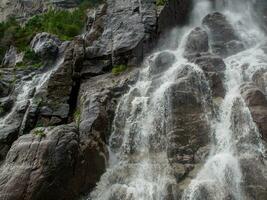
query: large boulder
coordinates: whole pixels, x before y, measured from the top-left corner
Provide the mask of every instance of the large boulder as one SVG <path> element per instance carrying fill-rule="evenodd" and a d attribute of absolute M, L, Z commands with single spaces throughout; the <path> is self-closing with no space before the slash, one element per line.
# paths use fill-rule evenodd
<path fill-rule="evenodd" d="M 244 99 L 246 103 L 249 108 L 254 121 L 257 125 L 261 135 L 264 140 L 267 141 L 267 101 L 266 97 L 262 91 L 253 83 L 248 83 L 250 84 L 244 84 L 241 88 L 241 92 Z"/>
<path fill-rule="evenodd" d="M 55 35 L 52 35 L 48 33 L 42 32 L 44 33 L 39 33 L 35 36 L 31 42 L 31 47 L 34 51 L 37 54 L 44 60 L 51 59 L 55 60 L 57 56 L 61 42 Z"/>
<path fill-rule="evenodd" d="M 188 3 L 191 1 L 178 0 L 171 0 L 161 8 L 161 12 L 157 15 L 157 8 L 155 0 L 141 1 L 136 0 L 132 1 L 128 0 L 124 1 L 120 0 L 108 0 L 106 4 L 100 6 L 93 12 L 89 12 L 88 15 L 87 31 L 85 35 L 86 47 L 86 59 L 91 60 L 97 58 L 97 60 L 109 60 L 113 65 L 120 64 L 132 65 L 135 66 L 140 63 L 143 59 L 155 46 L 158 36 L 177 25 L 185 22 L 185 17 L 189 12 L 191 3 Z"/>
<path fill-rule="evenodd" d="M 86 135 L 97 135 L 101 137 L 103 141 L 108 142 L 111 131 L 111 126 L 116 108 L 118 100 L 129 88 L 129 84 L 133 84 L 136 78 L 137 69 L 130 72 L 119 76 L 114 76 L 110 74 L 101 75 L 87 80 L 84 80 L 81 85 L 78 98 L 78 102 L 76 110 L 80 111 L 78 123 L 80 133 Z"/>
<path fill-rule="evenodd" d="M 225 93 L 225 89 L 223 83 L 224 75 L 224 71 L 226 67 L 225 63 L 221 57 L 214 54 L 208 53 L 200 53 L 196 56 L 189 56 L 189 61 L 190 61 L 198 65 L 204 72 L 206 76 L 210 83 L 211 91 L 213 95 L 213 97 L 224 97 Z"/>
<path fill-rule="evenodd" d="M 156 5 L 154 1 L 134 1 L 108 0 L 106 6 L 99 8 L 102 14 L 99 14 L 100 18 L 97 19 L 90 28 L 90 31 L 86 33 L 85 38 L 87 46 L 86 51 L 87 58 L 93 58 L 111 55 L 113 56 L 113 64 L 119 63 L 117 64 L 132 62 L 136 64 L 142 60 L 145 52 L 148 52 L 153 44 L 153 33 L 155 34 L 157 18 L 156 15 Z"/>
<path fill-rule="evenodd" d="M 166 118 L 167 148 L 167 153 L 168 159 L 174 171 L 174 174 L 178 183 L 184 180 L 188 174 L 190 174 L 192 170 L 197 169 L 198 164 L 204 161 L 209 151 L 208 145 L 210 140 L 209 135 L 209 125 L 203 113 L 210 111 L 204 110 L 207 105 L 203 105 L 201 98 L 206 98 L 206 96 L 209 92 L 208 87 L 205 81 L 204 74 L 197 72 L 191 65 L 180 66 L 181 70 L 176 81 L 165 93 L 167 101 L 169 107 L 168 112 L 169 112 Z M 205 102 L 210 105 L 209 99 Z M 181 184 L 188 184 L 189 182 Z M 182 191 L 182 188 L 178 189 Z"/>
<path fill-rule="evenodd" d="M 211 46 L 213 53 L 214 53 L 223 57 L 226 57 L 234 54 L 244 49 L 244 45 L 243 44 L 240 40 L 233 27 L 228 21 L 226 17 L 222 14 L 218 12 L 214 12 L 214 13 L 209 14 L 204 18 L 202 22 L 203 26 L 207 27 L 210 33 L 211 37 Z"/>
<path fill-rule="evenodd" d="M 187 18 L 190 13 L 192 6 L 193 1 L 189 0 L 168 0 L 168 2 L 163 6 L 159 8 L 158 17 L 158 34 L 162 36 L 165 33 L 176 26 L 185 24 L 188 18 Z"/>
<path fill-rule="evenodd" d="M 149 70 L 151 75 L 156 75 L 163 72 L 168 70 L 168 68 L 172 66 L 174 63 L 176 59 L 175 55 L 171 52 L 166 51 L 162 52 L 161 52 L 153 57 L 150 61 L 150 68 Z"/>
<path fill-rule="evenodd" d="M 105 150 L 98 141 L 92 138 L 85 141 L 87 145 L 82 146 L 77 129 L 72 125 L 63 125 L 63 126 L 35 129 L 30 134 L 20 137 L 12 146 L 5 161 L 1 167 L 0 178 L 0 195 L 1 199 L 12 200 L 31 200 L 35 199 L 42 200 L 50 199 L 61 200 L 72 199 L 78 196 L 82 192 L 93 187 L 98 180 L 100 175 L 104 172 L 106 163 Z"/>
<path fill-rule="evenodd" d="M 186 57 L 191 56 L 195 54 L 203 52 L 207 52 L 209 50 L 209 46 L 208 35 L 206 31 L 199 27 L 198 27 L 194 29 L 193 29 L 187 37 L 187 40 L 185 46 L 185 53 L 184 53 Z"/>

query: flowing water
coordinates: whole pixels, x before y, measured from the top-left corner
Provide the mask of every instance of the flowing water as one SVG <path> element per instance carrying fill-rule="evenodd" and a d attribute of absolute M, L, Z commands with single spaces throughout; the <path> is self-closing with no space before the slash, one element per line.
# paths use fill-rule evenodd
<path fill-rule="evenodd" d="M 34 94 L 36 94 L 42 90 L 46 85 L 51 75 L 62 63 L 63 59 L 59 58 L 52 67 L 45 72 L 34 74 L 36 73 L 32 73 L 27 76 L 26 76 L 21 80 L 17 81 L 15 84 L 13 95 L 14 99 L 14 104 L 12 108 L 9 113 L 2 117 L 0 117 L 0 130 L 10 129 L 8 128 L 10 127 L 18 127 L 22 126 L 21 127 L 20 133 L 24 127 L 24 123 L 27 117 L 28 111 L 29 106 L 34 103 L 33 100 Z M 22 124 L 20 124 L 20 120 L 18 119 L 22 118 Z M 26 107 L 26 111 L 24 111 L 25 109 Z"/>
<path fill-rule="evenodd" d="M 162 72 L 154 74 L 153 71 L 155 67 L 154 63 L 156 59 L 162 52 L 155 53 L 144 61 L 144 67 L 140 72 L 138 81 L 119 102 L 113 124 L 113 131 L 110 138 L 110 167 L 102 177 L 96 188 L 89 196 L 87 200 L 169 200 L 178 199 L 179 191 L 172 190 L 170 186 L 176 184 L 168 158 L 166 150 L 167 143 L 166 132 L 169 128 L 170 112 L 171 107 L 168 99 L 171 98 L 168 90 L 179 81 L 178 77 L 183 74 L 185 69 L 193 73 L 197 83 L 200 87 L 196 89 L 204 112 L 203 116 L 210 128 L 210 137 L 214 138 L 209 155 L 203 167 L 180 196 L 184 200 L 199 200 L 212 199 L 217 200 L 230 199 L 241 200 L 245 199 L 242 187 L 242 171 L 240 166 L 239 159 L 246 156 L 264 154 L 264 150 L 257 127 L 253 121 L 250 112 L 241 96 L 240 87 L 245 81 L 251 81 L 254 73 L 260 69 L 267 69 L 267 57 L 259 47 L 264 40 L 264 36 L 254 20 L 251 10 L 253 1 L 230 0 L 222 1 L 195 0 L 191 17 L 190 24 L 179 32 L 184 34 L 176 51 L 164 51 L 175 56 L 175 62 Z M 200 68 L 183 58 L 184 44 L 188 34 L 195 27 L 200 25 L 201 19 L 214 10 L 218 10 L 225 14 L 244 44 L 246 49 L 240 53 L 224 59 L 226 66 L 224 84 L 226 94 L 217 112 L 218 116 L 213 115 L 213 107 L 210 101 L 211 93 L 203 72 Z M 238 123 L 233 119 L 238 118 Z M 243 66 L 247 66 L 245 70 Z"/>

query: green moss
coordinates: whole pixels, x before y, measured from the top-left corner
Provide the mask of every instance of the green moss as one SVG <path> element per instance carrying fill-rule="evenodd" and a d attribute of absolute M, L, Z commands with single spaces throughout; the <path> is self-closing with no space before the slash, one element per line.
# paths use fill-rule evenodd
<path fill-rule="evenodd" d="M 165 5 L 166 1 L 167 0 L 156 0 L 156 4 L 157 6 L 161 6 Z"/>
<path fill-rule="evenodd" d="M 32 134 L 37 136 L 41 137 L 41 138 L 46 136 L 46 134 L 44 130 L 45 129 L 37 129 L 33 131 Z"/>
<path fill-rule="evenodd" d="M 112 70 L 112 74 L 117 75 L 121 74 L 123 72 L 127 69 L 127 66 L 125 65 L 118 65 L 114 66 Z"/>

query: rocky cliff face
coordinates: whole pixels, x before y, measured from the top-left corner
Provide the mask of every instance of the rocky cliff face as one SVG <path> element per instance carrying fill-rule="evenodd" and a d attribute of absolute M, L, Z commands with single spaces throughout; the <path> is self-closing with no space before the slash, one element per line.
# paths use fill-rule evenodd
<path fill-rule="evenodd" d="M 190 14 L 196 2 L 180 0 L 170 0 L 159 6 L 155 0 L 109 0 L 88 11 L 84 32 L 70 41 L 62 41 L 56 36 L 45 32 L 36 34 L 29 46 L 44 62 L 44 66 L 40 68 L 16 69 L 15 65 L 22 55 L 12 46 L 6 54 L 0 73 L 0 199 L 11 200 L 69 200 L 77 199 L 93 191 L 89 198 L 96 199 L 150 199 L 149 187 L 153 185 L 153 196 L 157 199 L 216 199 L 212 191 L 217 189 L 206 184 L 206 179 L 211 180 L 216 176 L 208 177 L 202 174 L 212 174 L 215 165 L 225 165 L 226 177 L 218 185 L 222 196 L 226 199 L 235 199 L 236 187 L 229 176 L 237 176 L 236 168 L 244 173 L 241 185 L 247 200 L 253 199 L 262 200 L 267 198 L 266 182 L 267 178 L 265 154 L 249 146 L 260 142 L 264 147 L 267 139 L 266 60 L 261 57 L 266 56 L 266 44 L 257 45 L 255 58 L 260 59 L 254 62 L 242 58 L 247 57 L 248 42 L 244 40 L 236 27 L 223 11 L 207 12 L 196 26 L 183 36 L 182 47 L 178 48 L 176 42 L 172 47 L 180 51 L 163 51 L 148 57 L 157 47 L 159 40 L 165 37 L 165 33 L 177 26 L 182 26 L 188 23 Z M 44 12 L 51 6 L 62 9 L 75 8 L 79 2 L 75 0 L 49 1 L 44 0 L 36 1 L 5 0 L 0 3 L 1 22 L 12 15 L 23 21 L 34 15 Z M 228 158 L 221 164 L 216 158 L 221 156 L 221 149 L 212 149 L 221 141 L 212 122 L 227 119 L 234 122 L 224 127 L 234 132 L 230 147 L 236 150 L 234 155 L 240 167 L 232 168 L 233 163 L 227 165 Z M 232 100 L 229 85 L 229 73 L 238 73 L 242 80 L 237 90 L 241 95 Z M 117 75 L 111 70 L 119 66 L 127 66 L 127 70 Z M 145 191 L 133 190 L 141 196 L 135 196 L 127 186 L 135 188 L 136 184 Z M 147 177 L 139 184 L 140 165 Z M 114 154 L 119 156 L 119 167 L 113 168 Z M 210 155 L 216 162 L 209 168 L 211 161 L 204 164 Z M 222 107 L 231 101 L 231 111 L 227 112 L 227 107 Z M 218 1 L 204 1 L 217 7 Z M 225 185 L 225 182 L 234 188 L 232 193 Z M 265 4 L 261 1 L 257 1 L 255 7 Z M 158 175 L 162 180 L 155 180 Z M 198 198 L 194 198 L 194 194 L 198 194 Z M 203 180 L 203 185 L 198 185 Z M 106 172 L 108 167 L 112 168 Z M 187 194 L 193 195 L 189 198 Z"/>
<path fill-rule="evenodd" d="M 4 0 L 0 2 L 0 11 L 1 13 L 0 22 L 5 21 L 7 18 L 12 17 L 18 18 L 19 20 L 24 21 L 28 18 L 46 11 L 51 7 L 61 8 L 65 9 L 74 8 L 78 5 L 79 1 L 77 0 Z"/>

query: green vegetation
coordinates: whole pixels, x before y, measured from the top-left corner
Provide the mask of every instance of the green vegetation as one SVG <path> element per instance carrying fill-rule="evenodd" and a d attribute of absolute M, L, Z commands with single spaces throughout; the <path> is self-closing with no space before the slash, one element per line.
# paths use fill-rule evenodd
<path fill-rule="evenodd" d="M 57 10 L 53 9 L 43 14 L 37 15 L 28 20 L 24 26 L 22 26 L 15 20 L 17 19 L 12 18 L 7 21 L 0 24 L 0 64 L 5 53 L 9 48 L 12 45 L 18 48 L 19 51 L 26 51 L 31 40 L 37 33 L 42 32 L 48 32 L 56 35 L 62 40 L 71 40 L 75 36 L 79 34 L 84 26 L 86 19 L 86 9 L 95 5 L 101 2 L 100 0 L 81 0 L 80 7 L 72 11 L 64 10 Z"/>
<path fill-rule="evenodd" d="M 40 136 L 41 138 L 46 136 L 45 130 L 43 129 L 37 129 L 33 131 L 33 135 Z"/>
<path fill-rule="evenodd" d="M 166 1 L 167 0 L 157 0 L 156 3 L 157 6 L 161 6 L 165 5 Z"/>
<path fill-rule="evenodd" d="M 78 124 L 79 125 L 80 124 L 81 116 L 81 112 L 79 108 L 77 108 L 74 114 L 74 119 L 77 125 Z"/>
<path fill-rule="evenodd" d="M 112 74 L 117 75 L 121 74 L 123 72 L 127 69 L 127 66 L 125 65 L 118 65 L 114 66 L 112 70 Z"/>
<path fill-rule="evenodd" d="M 16 68 L 25 68 L 29 66 L 35 68 L 39 68 L 44 65 L 43 64 L 41 59 L 34 51 L 29 48 L 26 48 L 25 53 L 24 51 L 24 56 L 23 61 L 16 64 Z"/>

